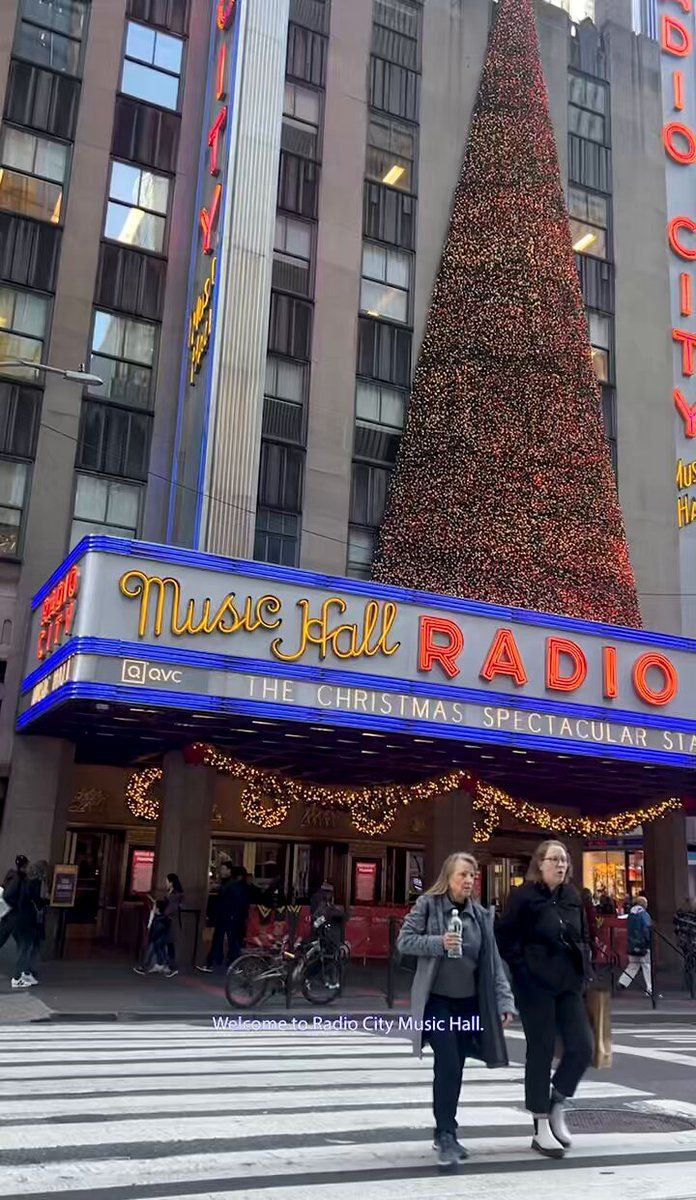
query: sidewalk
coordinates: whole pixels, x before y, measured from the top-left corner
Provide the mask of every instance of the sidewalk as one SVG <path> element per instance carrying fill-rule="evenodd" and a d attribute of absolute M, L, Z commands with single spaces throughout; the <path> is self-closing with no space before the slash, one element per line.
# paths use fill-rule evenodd
<path fill-rule="evenodd" d="M 130 958 L 111 957 L 66 961 L 49 961 L 40 965 L 40 986 L 24 991 L 11 991 L 9 973 L 13 959 L 0 954 L 0 1023 L 41 1021 L 120 1020 L 198 1020 L 240 1012 L 229 1007 L 222 986 L 223 976 L 183 972 L 170 980 L 160 976 L 135 976 Z M 276 993 L 254 1012 L 255 1016 L 288 1014 L 304 1018 L 311 1014 L 376 1014 L 389 1012 L 385 997 L 386 963 L 363 964 L 359 961 L 349 963 L 346 986 L 340 1000 L 326 1006 L 311 1007 L 299 993 L 293 997 L 291 1010 L 286 1010 L 284 996 Z M 620 1021 L 650 1020 L 657 1021 L 690 1020 L 696 1022 L 696 1001 L 691 1001 L 686 993 L 666 989 L 655 1013 L 644 995 L 637 989 L 613 1000 L 613 1019 Z M 408 1010 L 411 974 L 398 969 L 395 979 L 395 1009 L 399 1014 Z"/>

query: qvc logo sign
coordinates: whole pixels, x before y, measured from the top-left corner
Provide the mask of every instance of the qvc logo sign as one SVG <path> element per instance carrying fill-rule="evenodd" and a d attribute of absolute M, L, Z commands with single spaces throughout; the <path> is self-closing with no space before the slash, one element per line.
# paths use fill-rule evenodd
<path fill-rule="evenodd" d="M 121 681 L 130 685 L 145 686 L 149 684 L 181 684 L 183 680 L 183 672 L 173 668 L 153 666 L 147 662 L 138 660 L 124 660 L 122 664 Z"/>

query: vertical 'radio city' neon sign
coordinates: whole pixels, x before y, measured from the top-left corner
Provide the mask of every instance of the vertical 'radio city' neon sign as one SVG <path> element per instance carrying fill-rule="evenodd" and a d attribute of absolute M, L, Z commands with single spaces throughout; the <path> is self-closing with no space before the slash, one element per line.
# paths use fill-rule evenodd
<path fill-rule="evenodd" d="M 220 155 L 222 140 L 228 122 L 228 42 L 224 35 L 230 33 L 238 0 L 218 0 L 216 18 L 217 28 L 223 36 L 217 49 L 217 61 L 215 75 L 215 98 L 217 110 L 207 136 L 208 156 L 208 175 L 215 181 L 206 205 L 201 208 L 199 216 L 202 252 L 209 255 L 214 252 L 216 235 L 219 223 L 224 184 L 221 178 Z"/>
<path fill-rule="evenodd" d="M 660 44 L 663 55 L 668 56 L 670 88 L 666 89 L 665 108 L 671 105 L 671 113 L 666 111 L 662 134 L 663 145 L 667 154 L 679 170 L 685 170 L 696 165 L 696 134 L 686 120 L 680 118 L 690 100 L 694 84 L 693 71 L 687 72 L 683 69 L 693 54 L 693 17 L 688 23 L 684 18 L 692 13 L 693 0 L 661 0 L 673 4 L 676 11 L 662 13 L 660 23 Z M 693 285 L 693 265 L 696 260 L 696 221 L 689 215 L 669 213 L 667 240 L 671 252 L 679 262 L 678 287 L 678 310 L 680 318 L 691 318 L 694 312 Z M 686 322 L 674 321 L 671 338 L 679 348 L 681 382 L 673 388 L 673 402 L 682 424 L 683 435 L 688 439 L 696 438 L 696 404 L 686 395 L 688 383 L 696 368 L 696 332 L 680 327 Z M 677 502 L 677 523 L 680 528 L 696 519 L 696 501 L 690 496 L 679 496 Z M 683 490 L 683 464 L 681 458 L 677 465 L 677 490 Z"/>

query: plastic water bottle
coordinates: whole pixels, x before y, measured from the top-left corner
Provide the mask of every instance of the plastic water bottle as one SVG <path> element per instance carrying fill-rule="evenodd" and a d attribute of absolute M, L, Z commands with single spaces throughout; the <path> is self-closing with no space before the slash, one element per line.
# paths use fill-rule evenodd
<path fill-rule="evenodd" d="M 457 909 L 453 908 L 451 914 L 447 929 L 448 933 L 457 935 L 460 939 L 459 947 L 447 949 L 447 957 L 452 958 L 457 958 L 462 956 L 461 940 L 463 925 Z"/>

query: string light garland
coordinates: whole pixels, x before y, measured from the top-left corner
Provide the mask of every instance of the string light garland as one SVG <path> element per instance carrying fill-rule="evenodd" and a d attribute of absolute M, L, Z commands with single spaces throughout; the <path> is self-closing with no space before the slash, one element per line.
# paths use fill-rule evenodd
<path fill-rule="evenodd" d="M 467 771 L 459 770 L 410 785 L 391 784 L 367 786 L 356 789 L 307 782 L 237 760 L 212 746 L 196 744 L 188 749 L 187 761 L 214 767 L 217 772 L 243 781 L 240 803 L 243 816 L 249 823 L 265 829 L 278 828 L 286 819 L 293 805 L 299 804 L 347 810 L 356 831 L 371 837 L 386 833 L 393 825 L 399 809 L 413 804 L 433 801 L 459 789 L 467 789 L 472 797 L 474 816 L 474 843 L 487 843 L 501 824 L 504 811 L 544 832 L 589 837 L 615 837 L 681 808 L 680 799 L 669 798 L 646 807 L 601 818 L 566 816 L 526 801 L 515 799 L 501 789 L 476 779 Z M 156 821 L 159 811 L 159 800 L 152 796 L 152 787 L 162 779 L 162 768 L 150 767 L 134 772 L 129 778 L 126 789 L 126 800 L 132 815 Z"/>
<path fill-rule="evenodd" d="M 469 140 L 415 374 L 411 399 L 373 567 L 373 579 L 411 588 L 636 627 L 641 624 L 635 583 L 610 456 L 603 427 L 600 386 L 596 377 L 550 117 L 531 0 L 499 0 L 470 128 Z"/>

